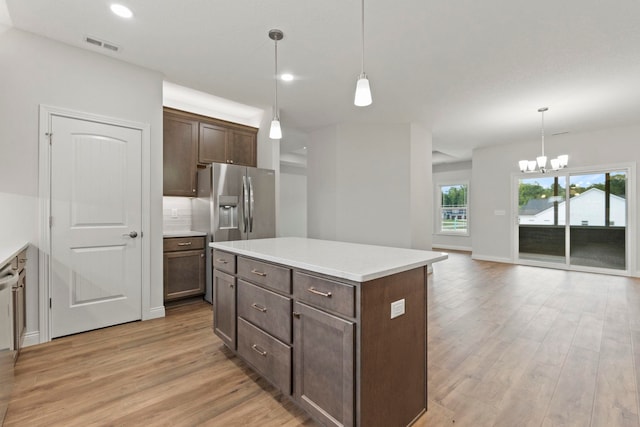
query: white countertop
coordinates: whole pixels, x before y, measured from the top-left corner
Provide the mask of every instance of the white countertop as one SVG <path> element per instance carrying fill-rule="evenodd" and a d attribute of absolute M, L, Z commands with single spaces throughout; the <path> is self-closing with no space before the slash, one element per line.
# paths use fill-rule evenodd
<path fill-rule="evenodd" d="M 169 237 L 167 238 L 176 237 L 196 237 L 205 236 L 208 234 L 207 233 L 196 231 L 163 231 L 163 237 Z"/>
<path fill-rule="evenodd" d="M 330 241 L 291 237 L 277 238 L 223 242 L 213 242 L 209 245 L 214 248 L 271 262 L 354 281 L 363 282 L 434 263 L 449 258 L 446 253 L 438 252 Z"/>
<path fill-rule="evenodd" d="M 29 243 L 25 241 L 21 242 L 16 242 L 9 244 L 3 242 L 0 246 L 0 269 L 4 266 L 9 262 L 23 250 L 28 247 Z"/>

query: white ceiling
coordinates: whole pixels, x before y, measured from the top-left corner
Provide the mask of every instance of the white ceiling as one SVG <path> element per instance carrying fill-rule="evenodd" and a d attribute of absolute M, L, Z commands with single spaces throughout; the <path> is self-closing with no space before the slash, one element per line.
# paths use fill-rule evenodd
<path fill-rule="evenodd" d="M 360 0 L 180 0 L 121 0 L 136 14 L 132 20 L 123 20 L 110 13 L 108 0 L 6 0 L 13 26 L 94 51 L 82 38 L 88 34 L 121 46 L 119 54 L 102 53 L 164 73 L 168 81 L 256 107 L 267 108 L 273 101 L 273 43 L 266 35 L 271 28 L 282 29 L 286 37 L 278 44 L 280 72 L 292 72 L 297 80 L 280 84 L 279 101 L 284 129 L 295 128 L 305 131 L 339 122 L 421 122 L 433 131 L 434 149 L 454 159 L 468 159 L 473 147 L 537 138 L 540 126 L 539 107 L 549 106 L 545 119 L 547 134 L 566 131 L 575 132 L 638 123 L 640 116 L 640 0 L 480 0 L 366 0 L 366 26 L 365 69 L 370 78 L 375 103 L 367 108 L 353 107 L 353 94 L 360 67 Z"/>

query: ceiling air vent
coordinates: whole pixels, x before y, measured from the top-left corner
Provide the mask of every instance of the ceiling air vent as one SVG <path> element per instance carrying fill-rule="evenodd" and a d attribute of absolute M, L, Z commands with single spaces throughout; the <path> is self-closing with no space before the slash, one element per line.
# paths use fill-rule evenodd
<path fill-rule="evenodd" d="M 119 46 L 92 36 L 85 36 L 84 39 L 85 42 L 91 45 L 109 50 L 113 52 L 117 52 L 120 50 Z"/>

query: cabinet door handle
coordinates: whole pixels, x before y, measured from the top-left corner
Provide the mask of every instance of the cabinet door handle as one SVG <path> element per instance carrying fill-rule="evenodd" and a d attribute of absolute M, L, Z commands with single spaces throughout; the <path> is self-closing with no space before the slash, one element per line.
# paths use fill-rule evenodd
<path fill-rule="evenodd" d="M 192 242 L 180 242 L 179 241 L 178 246 L 188 246 L 192 245 Z"/>
<path fill-rule="evenodd" d="M 259 347 L 258 345 L 254 344 L 251 347 L 253 350 L 262 356 L 265 357 L 267 356 L 267 352 Z"/>
<path fill-rule="evenodd" d="M 216 259 L 216 262 L 223 264 L 228 264 L 228 261 L 224 259 L 220 258 Z"/>
<path fill-rule="evenodd" d="M 235 286 L 233 284 L 229 284 L 229 287 L 232 288 Z"/>
<path fill-rule="evenodd" d="M 253 308 L 258 311 L 263 312 L 261 313 L 265 313 L 267 312 L 267 308 L 260 305 L 256 303 L 252 303 L 251 306 Z"/>
<path fill-rule="evenodd" d="M 266 277 L 267 275 L 266 273 L 258 271 L 259 270 L 253 269 L 252 268 L 251 273 L 252 273 L 262 277 Z"/>
<path fill-rule="evenodd" d="M 332 294 L 331 292 L 324 292 L 317 290 L 313 287 L 309 287 L 307 291 L 313 294 L 329 298 L 333 295 Z"/>
<path fill-rule="evenodd" d="M 300 318 L 301 316 L 302 315 L 298 312 L 294 312 L 296 311 L 292 312 L 293 316 L 296 318 Z"/>

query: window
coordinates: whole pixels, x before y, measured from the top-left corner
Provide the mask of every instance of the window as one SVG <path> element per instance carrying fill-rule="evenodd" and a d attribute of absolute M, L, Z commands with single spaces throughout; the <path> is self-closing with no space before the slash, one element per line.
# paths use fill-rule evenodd
<path fill-rule="evenodd" d="M 469 235 L 468 222 L 468 184 L 439 185 L 440 221 L 439 233 L 444 234 L 454 234 Z"/>

